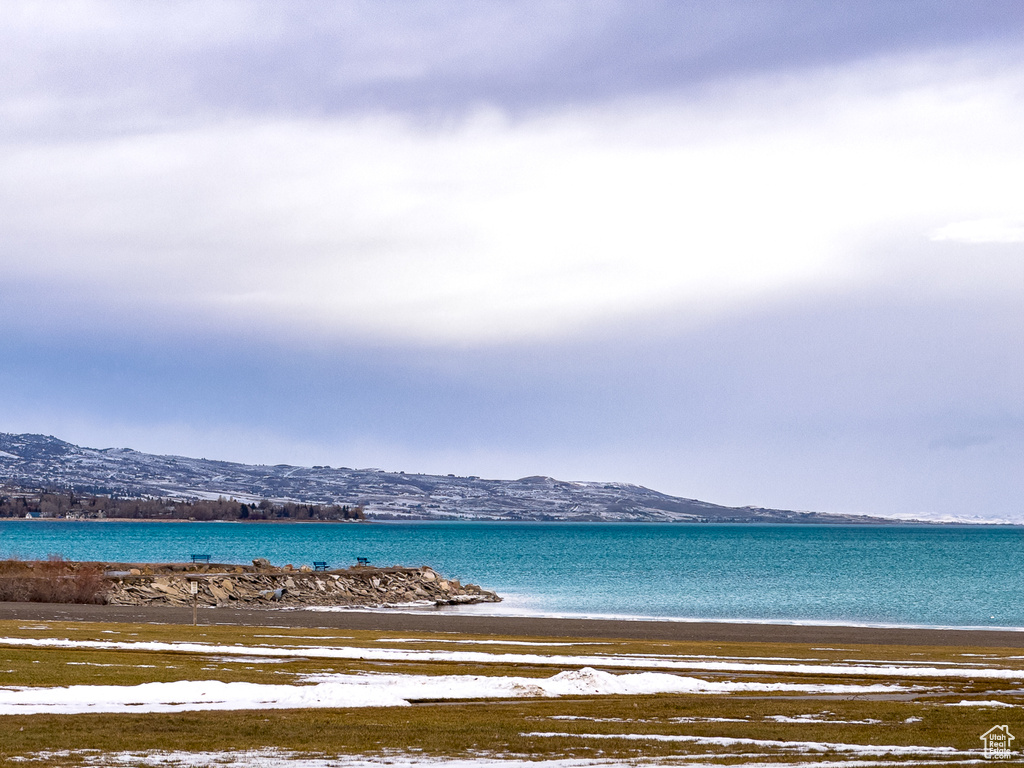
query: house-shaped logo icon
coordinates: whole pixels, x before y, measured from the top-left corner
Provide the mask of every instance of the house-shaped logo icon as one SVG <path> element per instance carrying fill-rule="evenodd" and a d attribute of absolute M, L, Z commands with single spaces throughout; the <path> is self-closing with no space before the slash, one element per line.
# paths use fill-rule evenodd
<path fill-rule="evenodd" d="M 984 743 L 984 757 L 988 759 L 1009 759 L 1011 756 L 1011 742 L 1016 738 L 1010 733 L 1007 725 L 997 725 L 988 730 L 986 733 L 979 737 Z"/>

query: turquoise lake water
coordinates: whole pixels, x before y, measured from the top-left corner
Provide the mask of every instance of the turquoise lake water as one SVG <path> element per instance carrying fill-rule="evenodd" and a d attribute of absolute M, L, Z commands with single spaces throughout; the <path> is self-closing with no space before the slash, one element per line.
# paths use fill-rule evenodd
<path fill-rule="evenodd" d="M 365 556 L 375 565 L 429 565 L 444 574 L 497 591 L 507 600 L 498 606 L 472 606 L 459 611 L 535 614 L 892 625 L 1024 627 L 1024 528 L 1009 527 L 734 525 L 439 522 L 356 524 L 280 524 L 93 522 L 0 520 L 0 557 L 43 558 L 56 553 L 67 559 L 144 562 L 186 561 L 192 553 L 209 553 L 215 562 L 245 563 L 262 556 L 279 565 L 327 561 L 332 568 L 346 566 Z"/>

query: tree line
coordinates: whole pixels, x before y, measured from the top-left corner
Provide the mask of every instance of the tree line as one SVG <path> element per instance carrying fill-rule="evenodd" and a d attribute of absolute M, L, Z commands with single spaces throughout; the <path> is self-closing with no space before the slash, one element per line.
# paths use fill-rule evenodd
<path fill-rule="evenodd" d="M 366 519 L 361 506 L 308 504 L 288 502 L 275 502 L 265 499 L 257 503 L 249 503 L 222 497 L 215 500 L 193 499 L 137 498 L 119 498 L 95 495 L 79 495 L 72 492 L 28 492 L 16 489 L 3 489 L 0 493 L 0 517 L 18 517 L 104 519 L 144 519 L 208 521 L 217 520 L 316 520 L 329 521 Z"/>

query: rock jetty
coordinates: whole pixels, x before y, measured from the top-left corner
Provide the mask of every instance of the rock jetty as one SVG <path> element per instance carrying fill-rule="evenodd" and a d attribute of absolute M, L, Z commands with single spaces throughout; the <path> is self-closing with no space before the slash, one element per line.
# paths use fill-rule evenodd
<path fill-rule="evenodd" d="M 384 567 L 362 566 L 332 570 L 314 570 L 308 566 L 277 568 L 264 559 L 256 559 L 251 566 L 214 564 L 122 564 L 105 566 L 105 602 L 117 605 L 186 605 L 229 606 L 339 606 L 366 607 L 415 604 L 453 605 L 501 601 L 496 594 L 473 584 L 461 584 L 457 579 L 448 579 L 428 567 Z"/>

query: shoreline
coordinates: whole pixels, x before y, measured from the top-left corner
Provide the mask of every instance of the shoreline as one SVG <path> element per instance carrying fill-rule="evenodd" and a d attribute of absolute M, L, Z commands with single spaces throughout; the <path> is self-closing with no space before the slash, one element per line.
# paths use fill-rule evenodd
<path fill-rule="evenodd" d="M 494 636 L 528 636 L 578 639 L 591 638 L 683 641 L 700 642 L 730 642 L 981 647 L 1024 648 L 1024 631 L 995 629 L 915 628 L 697 621 L 531 617 L 477 614 L 447 611 L 443 608 L 423 610 L 366 610 L 318 611 L 299 609 L 199 608 L 199 625 L 280 626 L 294 628 L 458 633 Z M 44 603 L 0 603 L 0 621 L 71 621 L 113 623 L 192 624 L 191 607 L 92 605 Z"/>
<path fill-rule="evenodd" d="M 202 523 L 272 524 L 289 525 L 293 524 L 302 525 L 321 523 L 327 524 L 344 523 L 369 523 L 374 521 L 367 519 L 324 520 L 320 519 L 303 520 L 285 519 L 222 519 L 200 520 L 188 518 L 157 518 L 87 517 L 73 518 L 61 517 L 43 518 L 12 517 L 8 518 L 0 518 L 0 522 L 13 521 L 19 521 L 39 523 L 50 523 L 54 522 L 67 523 L 173 523 L 177 524 Z"/>
<path fill-rule="evenodd" d="M 50 522 L 75 522 L 188 523 L 218 523 L 300 525 L 318 524 L 353 523 L 367 524 L 440 523 L 471 524 L 476 523 L 517 524 L 626 525 L 742 526 L 829 527 L 933 527 L 942 528 L 959 527 L 971 529 L 985 527 L 1012 528 L 1024 528 L 1024 523 L 1004 520 L 933 520 L 913 518 L 873 518 L 869 520 L 801 521 L 782 519 L 730 520 L 589 520 L 567 519 L 510 519 L 483 517 L 476 518 L 376 517 L 368 515 L 365 519 L 218 519 L 202 520 L 186 518 L 164 518 L 90 517 L 72 518 L 60 517 L 44 518 L 6 517 L 0 518 L 0 523 L 9 521 Z"/>

